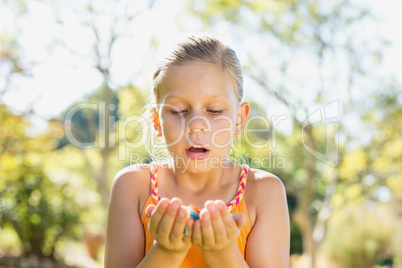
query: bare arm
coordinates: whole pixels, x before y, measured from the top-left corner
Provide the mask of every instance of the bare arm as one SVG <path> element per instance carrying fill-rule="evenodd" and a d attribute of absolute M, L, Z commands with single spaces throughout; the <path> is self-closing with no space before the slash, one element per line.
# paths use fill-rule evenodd
<path fill-rule="evenodd" d="M 141 186 L 140 177 L 141 171 L 132 171 L 121 174 L 114 179 L 109 202 L 107 226 L 106 234 L 105 257 L 105 267 L 132 267 L 140 262 L 144 256 L 144 233 L 138 210 L 139 200 L 138 190 Z M 147 180 L 143 178 L 144 182 Z"/>
<path fill-rule="evenodd" d="M 142 267 L 157 267 L 176 268 L 180 266 L 185 257 L 187 252 L 183 253 L 181 252 L 177 252 L 167 251 L 159 246 L 158 244 L 154 244 L 150 249 L 141 263 L 137 266 L 135 266 L 139 268 Z"/>
<path fill-rule="evenodd" d="M 248 265 L 241 254 L 236 244 L 237 243 L 232 243 L 229 247 L 223 250 L 219 251 L 204 251 L 202 252 L 203 256 L 210 267 L 229 267 L 234 268 L 249 267 Z"/>
<path fill-rule="evenodd" d="M 256 220 L 247 240 L 246 253 L 246 260 L 250 267 L 271 267 L 276 268 L 285 267 L 289 267 L 290 230 L 287 204 L 285 190 L 281 181 L 272 174 L 267 175 L 255 181 L 257 187 L 252 187 L 255 191 L 256 205 Z"/>

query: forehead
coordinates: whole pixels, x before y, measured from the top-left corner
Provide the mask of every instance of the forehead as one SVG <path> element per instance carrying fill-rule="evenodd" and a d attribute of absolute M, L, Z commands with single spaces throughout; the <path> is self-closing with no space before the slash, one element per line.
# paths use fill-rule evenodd
<path fill-rule="evenodd" d="M 190 62 L 180 66 L 171 66 L 166 72 L 159 86 L 159 99 L 163 102 L 175 99 L 183 99 L 195 101 L 202 101 L 211 99 L 232 101 L 236 101 L 235 87 L 231 76 L 224 70 L 220 64 L 213 64 L 194 62 Z"/>

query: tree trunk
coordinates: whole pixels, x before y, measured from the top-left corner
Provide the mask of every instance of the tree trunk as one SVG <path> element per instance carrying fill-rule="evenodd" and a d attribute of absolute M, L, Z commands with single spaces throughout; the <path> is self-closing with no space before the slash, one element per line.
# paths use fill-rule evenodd
<path fill-rule="evenodd" d="M 114 148 L 110 148 L 110 137 L 111 129 L 109 117 L 110 113 L 109 106 L 111 103 L 112 94 L 111 93 L 111 89 L 108 84 L 108 75 L 106 72 L 104 75 L 103 97 L 104 105 L 104 113 L 102 110 L 100 113 L 100 123 L 101 123 L 99 131 L 99 142 L 101 147 L 102 161 L 101 171 L 98 175 L 97 182 L 98 180 L 98 190 L 102 197 L 103 201 L 106 206 L 108 205 L 109 195 L 108 180 L 109 160 L 109 156 L 111 152 Z M 101 126 L 101 125 L 103 125 L 103 130 Z M 102 141 L 101 139 L 105 139 Z"/>
<path fill-rule="evenodd" d="M 97 173 L 99 174 L 97 179 L 98 183 L 98 192 L 99 192 L 106 207 L 108 206 L 109 196 L 110 194 L 108 186 L 108 180 L 109 162 L 108 164 L 109 157 L 109 153 L 102 153 L 102 161 L 101 172 Z"/>
<path fill-rule="evenodd" d="M 309 205 L 300 204 L 296 209 L 293 215 L 293 219 L 299 228 L 302 236 L 303 247 L 303 251 L 309 258 L 309 267 L 315 268 L 316 250 L 316 246 L 315 242 L 313 238 L 313 226 L 311 222 L 310 217 Z"/>

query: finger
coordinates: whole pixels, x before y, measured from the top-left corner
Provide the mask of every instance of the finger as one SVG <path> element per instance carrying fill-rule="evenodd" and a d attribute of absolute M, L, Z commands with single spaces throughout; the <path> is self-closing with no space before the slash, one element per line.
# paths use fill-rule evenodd
<path fill-rule="evenodd" d="M 214 203 L 217 207 L 219 211 L 223 210 L 227 210 L 227 207 L 225 203 L 221 200 L 215 200 Z"/>
<path fill-rule="evenodd" d="M 172 231 L 170 235 L 170 242 L 173 243 L 177 243 L 177 242 L 182 240 L 184 235 L 184 232 L 186 225 L 187 212 L 186 209 L 179 207 L 173 226 Z"/>
<path fill-rule="evenodd" d="M 181 205 L 179 201 L 175 200 L 176 201 L 172 201 L 167 209 L 165 214 L 161 220 L 159 226 L 157 233 L 160 240 L 161 241 L 169 242 L 170 240 L 170 233 L 171 235 L 173 225 L 177 215 L 179 209 Z"/>
<path fill-rule="evenodd" d="M 210 214 L 208 210 L 205 208 L 204 207 L 201 211 L 200 215 L 201 223 L 202 243 L 203 246 L 213 245 L 215 242 L 215 240 L 213 228 L 211 222 Z"/>
<path fill-rule="evenodd" d="M 237 228 L 241 229 L 247 222 L 247 218 L 246 215 L 245 215 L 241 213 L 237 214 L 231 214 L 235 221 Z"/>
<path fill-rule="evenodd" d="M 164 215 L 169 205 L 170 200 L 166 198 L 162 198 L 158 203 L 154 210 L 153 211 L 150 216 L 149 226 L 149 230 L 151 234 L 155 239 L 158 231 L 158 227 L 162 218 Z"/>
<path fill-rule="evenodd" d="M 210 200 L 207 200 L 204 204 L 205 209 L 209 204 L 214 204 L 214 201 Z"/>
<path fill-rule="evenodd" d="M 181 207 L 182 204 L 182 200 L 180 198 L 176 197 L 175 197 L 171 199 L 171 202 L 178 202 Z"/>
<path fill-rule="evenodd" d="M 190 218 L 187 218 L 186 220 L 186 224 L 185 228 L 184 239 L 182 239 L 186 242 L 191 242 L 192 238 L 193 232 L 194 219 Z"/>
<path fill-rule="evenodd" d="M 213 230 L 215 244 L 219 241 L 221 241 L 226 240 L 227 236 L 226 232 L 226 228 L 221 216 L 220 212 L 218 208 L 215 203 L 216 202 L 212 202 L 207 204 L 206 208 L 207 208 L 211 218 L 211 222 Z"/>
<path fill-rule="evenodd" d="M 236 222 L 232 216 L 233 215 L 229 213 L 226 208 L 220 210 L 222 219 L 224 224 L 226 228 L 226 232 L 227 238 L 231 240 L 232 239 L 237 238 L 237 237 L 240 233 L 240 229 L 237 227 Z"/>
<path fill-rule="evenodd" d="M 192 244 L 198 247 L 201 247 L 202 245 L 202 241 L 201 224 L 201 220 L 196 220 L 193 225 L 192 232 Z"/>
<path fill-rule="evenodd" d="M 147 218 L 148 216 L 148 219 L 154 210 L 155 210 L 156 206 L 153 204 L 149 204 L 151 205 L 148 205 L 145 211 L 145 214 Z"/>

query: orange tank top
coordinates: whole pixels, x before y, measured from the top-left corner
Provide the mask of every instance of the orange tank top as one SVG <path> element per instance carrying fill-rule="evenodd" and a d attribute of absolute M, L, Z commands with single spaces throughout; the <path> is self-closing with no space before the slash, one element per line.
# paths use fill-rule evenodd
<path fill-rule="evenodd" d="M 248 214 L 246 204 L 243 197 L 246 185 L 248 170 L 248 166 L 243 164 L 241 171 L 241 175 L 239 179 L 239 184 L 238 191 L 235 198 L 227 205 L 227 208 L 230 213 L 241 213 L 246 215 L 247 219 L 247 223 L 242 228 L 239 236 L 235 242 L 244 259 L 247 239 L 251 229 L 250 219 Z M 158 191 L 158 165 L 153 163 L 151 165 L 151 194 L 146 203 L 142 212 L 141 219 L 144 228 L 145 238 L 145 255 L 149 250 L 155 241 L 148 230 L 148 226 L 149 218 L 146 217 L 145 212 L 147 206 L 151 204 L 156 205 L 160 199 Z M 202 256 L 201 250 L 197 246 L 192 246 L 188 252 L 183 262 L 180 266 L 180 268 L 199 268 L 208 267 Z"/>

